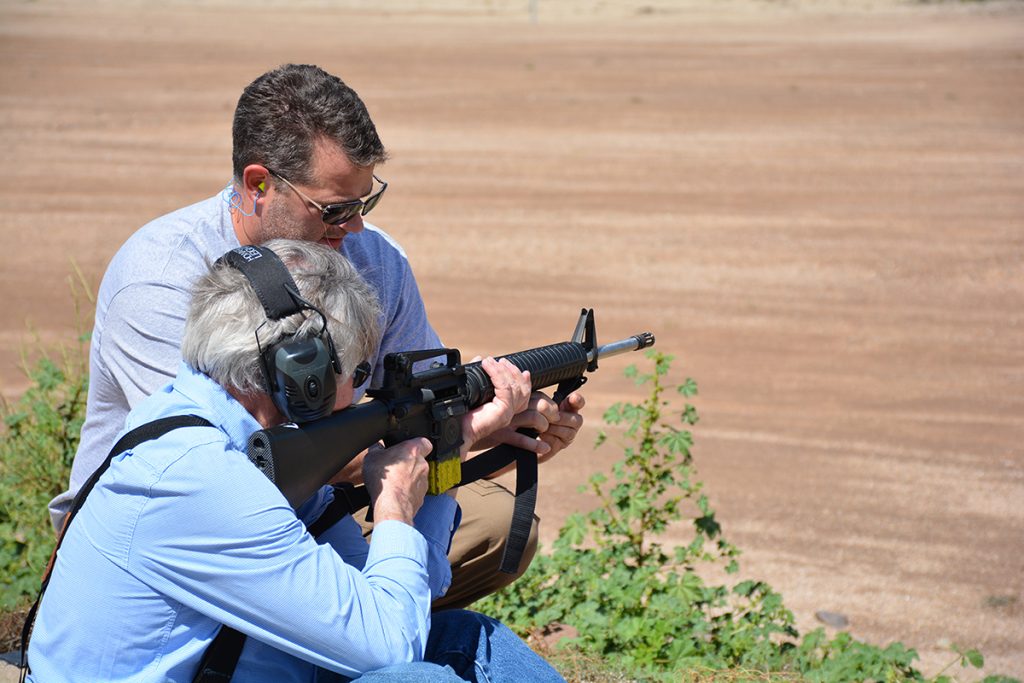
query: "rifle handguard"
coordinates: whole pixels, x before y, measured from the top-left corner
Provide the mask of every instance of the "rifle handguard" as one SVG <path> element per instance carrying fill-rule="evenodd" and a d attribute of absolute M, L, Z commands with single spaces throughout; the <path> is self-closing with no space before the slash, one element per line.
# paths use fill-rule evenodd
<path fill-rule="evenodd" d="M 575 342 L 563 342 L 514 353 L 500 357 L 507 359 L 520 370 L 530 372 L 532 390 L 539 390 L 584 375 L 588 364 L 588 353 L 584 344 Z M 468 402 L 473 408 L 493 400 L 494 394 L 493 386 L 479 362 L 466 365 Z"/>

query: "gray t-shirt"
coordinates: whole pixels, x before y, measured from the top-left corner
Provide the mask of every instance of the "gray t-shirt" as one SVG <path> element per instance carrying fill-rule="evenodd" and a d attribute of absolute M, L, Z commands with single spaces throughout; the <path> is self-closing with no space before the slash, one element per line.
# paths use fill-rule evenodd
<path fill-rule="evenodd" d="M 100 287 L 90 351 L 90 379 L 86 418 L 72 469 L 69 489 L 49 503 L 51 519 L 58 530 L 75 494 L 105 458 L 123 428 L 127 414 L 138 402 L 172 380 L 181 361 L 180 344 L 190 299 L 190 286 L 216 259 L 239 244 L 223 194 L 218 195 L 156 219 L 135 232 L 117 252 L 106 271 Z M 418 287 L 404 251 L 389 235 L 367 223 L 363 231 L 345 236 L 341 251 L 377 291 L 383 311 L 383 339 L 377 354 L 373 383 L 382 381 L 382 356 L 392 352 L 441 347 L 440 340 L 428 322 Z"/>

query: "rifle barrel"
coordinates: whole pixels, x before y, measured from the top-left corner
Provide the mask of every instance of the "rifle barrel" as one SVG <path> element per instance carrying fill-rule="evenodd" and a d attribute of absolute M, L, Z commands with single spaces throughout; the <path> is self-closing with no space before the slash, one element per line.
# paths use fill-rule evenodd
<path fill-rule="evenodd" d="M 655 338 L 653 334 L 649 332 L 644 332 L 625 339 L 603 345 L 594 350 L 588 351 L 588 361 L 592 361 L 606 358 L 628 352 L 636 351 L 653 346 L 655 342 Z"/>

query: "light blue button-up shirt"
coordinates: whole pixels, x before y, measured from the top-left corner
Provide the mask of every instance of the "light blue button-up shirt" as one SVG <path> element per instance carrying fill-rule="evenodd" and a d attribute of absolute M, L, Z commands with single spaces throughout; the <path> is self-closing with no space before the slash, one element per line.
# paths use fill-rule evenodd
<path fill-rule="evenodd" d="M 136 407 L 128 417 L 127 430 L 169 415 L 197 414 L 216 426 L 181 428 L 115 457 L 68 530 L 41 606 L 29 650 L 30 680 L 51 683 L 63 681 L 191 681 L 201 656 L 223 623 L 250 637 L 235 676 L 244 681 L 311 681 L 318 666 L 352 677 L 389 664 L 421 660 L 429 631 L 431 600 L 447 591 L 451 574 L 446 555 L 458 518 L 457 504 L 447 495 L 427 497 L 413 527 L 393 520 L 377 524 L 368 547 L 350 516 L 315 541 L 277 488 L 250 463 L 244 451 L 249 434 L 261 428 L 254 418 L 218 384 L 183 365 L 174 381 Z M 327 486 L 298 510 L 304 521 L 314 521 L 332 498 Z"/>

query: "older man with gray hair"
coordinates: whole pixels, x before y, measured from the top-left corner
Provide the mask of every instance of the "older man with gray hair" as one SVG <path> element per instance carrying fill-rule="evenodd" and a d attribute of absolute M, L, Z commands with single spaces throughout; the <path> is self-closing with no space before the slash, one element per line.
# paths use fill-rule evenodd
<path fill-rule="evenodd" d="M 561 680 L 557 673 L 502 624 L 462 609 L 431 614 L 431 599 L 443 594 L 452 578 L 446 554 L 460 517 L 455 495 L 426 496 L 428 440 L 414 439 L 373 453 L 364 460 L 364 479 L 370 492 L 376 527 L 368 545 L 349 516 L 315 539 L 305 530 L 332 501 L 333 490 L 326 486 L 296 511 L 245 455 L 250 434 L 301 416 L 314 418 L 352 403 L 354 376 L 379 345 L 378 306 L 373 290 L 338 252 L 303 241 L 273 240 L 264 246 L 233 249 L 196 282 L 182 340 L 183 361 L 174 380 L 130 411 L 126 439 L 165 419 L 190 416 L 191 423 L 114 450 L 73 509 L 40 606 L 29 650 L 30 681 L 105 680 L 192 681 L 206 650 L 223 624 L 249 637 L 235 672 L 235 681 L 315 681 L 337 675 L 370 680 Z M 530 401 L 529 377 L 506 361 L 482 361 L 496 389 L 495 399 L 463 417 L 466 447 L 506 426 Z M 281 384 L 292 381 L 296 364 L 315 378 L 315 392 L 280 391 Z"/>

